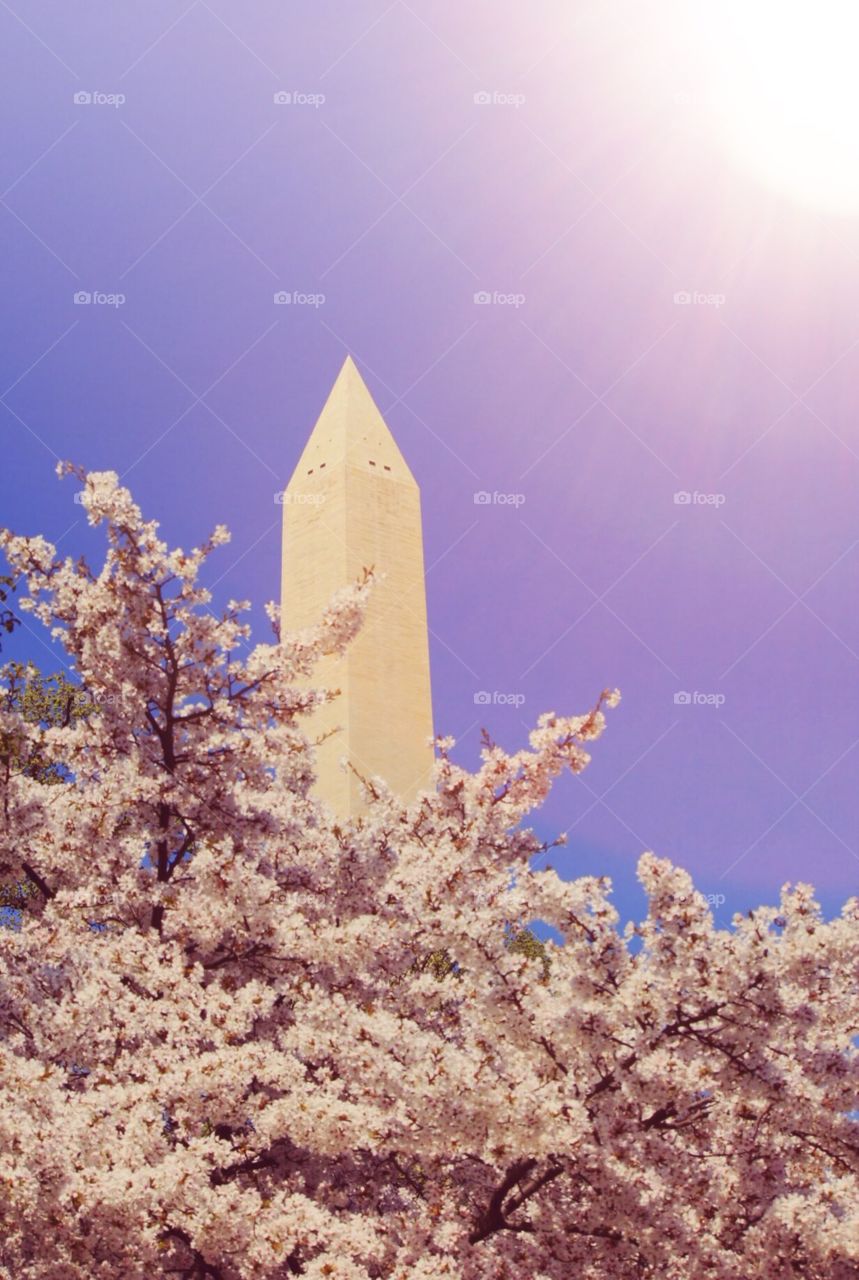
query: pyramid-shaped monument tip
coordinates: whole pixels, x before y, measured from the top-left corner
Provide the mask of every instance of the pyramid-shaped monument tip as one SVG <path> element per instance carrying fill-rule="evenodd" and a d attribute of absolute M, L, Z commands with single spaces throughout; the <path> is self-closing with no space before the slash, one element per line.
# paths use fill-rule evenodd
<path fill-rule="evenodd" d="M 357 581 L 368 566 L 378 573 L 362 630 L 342 658 L 328 660 L 313 676 L 317 686 L 341 689 L 341 696 L 314 713 L 307 731 L 318 743 L 316 792 L 340 818 L 360 813 L 365 804 L 357 777 L 339 768 L 344 755 L 363 777 L 382 776 L 399 798 L 408 801 L 431 783 L 433 729 L 419 488 L 354 361 L 347 355 L 284 495 L 282 615 L 284 633 L 317 624 L 335 592 Z"/>
<path fill-rule="evenodd" d="M 381 419 L 381 415 L 365 380 L 352 356 L 348 353 L 333 385 L 329 401 L 334 400 L 342 396 L 356 409 L 363 404 L 365 411 L 369 405 L 375 414 Z"/>
<path fill-rule="evenodd" d="M 350 354 L 345 360 L 324 404 L 290 484 L 309 475 L 323 464 L 329 471 L 332 466 L 344 465 L 370 471 L 381 478 L 415 486 L 416 482 L 373 396 Z"/>

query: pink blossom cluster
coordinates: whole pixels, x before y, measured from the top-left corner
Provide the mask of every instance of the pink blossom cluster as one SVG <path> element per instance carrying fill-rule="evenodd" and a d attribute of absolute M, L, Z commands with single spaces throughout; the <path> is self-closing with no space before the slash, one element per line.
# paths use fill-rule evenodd
<path fill-rule="evenodd" d="M 523 824 L 563 769 L 583 770 L 615 693 L 585 716 L 541 716 L 527 748 L 510 755 L 487 739 L 478 773 L 463 771 L 440 740 L 435 789 L 405 808 L 375 779 L 365 815 L 337 823 L 311 795 L 314 760 L 303 717 L 331 694 L 308 683 L 318 658 L 341 651 L 358 629 L 370 581 L 342 593 L 315 629 L 251 648 L 239 602 L 217 617 L 200 578 L 225 529 L 194 551 L 169 550 L 112 473 L 81 474 L 87 519 L 107 532 L 103 567 L 61 558 L 45 539 L 0 534 L 0 545 L 27 590 L 22 605 L 57 637 L 96 710 L 67 724 L 37 724 L 9 706 L 0 713 L 0 874 L 31 886 L 19 928 L 0 930 L 0 1269 L 3 1280 L 147 1280 L 174 1275 L 214 1280 L 647 1280 L 854 1280 L 859 1274 L 859 1138 L 855 1038 L 859 1029 L 859 902 L 826 923 L 805 885 L 719 931 L 686 873 L 647 853 L 638 868 L 650 905 L 643 924 L 621 928 L 605 878 L 562 879 L 534 856 L 544 847 Z M 48 786 L 22 764 L 31 748 L 63 764 L 63 782 Z M 541 920 L 561 939 L 533 949 L 510 945 L 524 925 Z"/>

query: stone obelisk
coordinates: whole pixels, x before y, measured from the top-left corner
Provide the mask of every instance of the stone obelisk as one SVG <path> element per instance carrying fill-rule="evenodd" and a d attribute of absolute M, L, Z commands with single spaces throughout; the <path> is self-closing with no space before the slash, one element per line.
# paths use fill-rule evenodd
<path fill-rule="evenodd" d="M 317 623 L 335 591 L 358 580 L 364 569 L 373 568 L 381 580 L 374 587 L 362 630 L 343 658 L 322 660 L 312 684 L 341 690 L 340 696 L 307 719 L 306 728 L 311 739 L 324 739 L 317 749 L 317 795 L 342 819 L 359 813 L 363 807 L 360 784 L 353 770 L 340 767 L 344 756 L 365 779 L 379 776 L 406 802 L 431 783 L 433 732 L 420 499 L 419 488 L 351 356 L 343 366 L 283 496 L 282 630 L 298 630 Z"/>

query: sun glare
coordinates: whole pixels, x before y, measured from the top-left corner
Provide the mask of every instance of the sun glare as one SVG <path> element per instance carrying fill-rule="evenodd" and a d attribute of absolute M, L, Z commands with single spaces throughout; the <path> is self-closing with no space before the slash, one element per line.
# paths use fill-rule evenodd
<path fill-rule="evenodd" d="M 726 0 L 708 5 L 698 20 L 700 46 L 704 51 L 709 101 L 724 139 L 760 179 L 802 201 L 837 213 L 859 212 L 859 0 Z"/>

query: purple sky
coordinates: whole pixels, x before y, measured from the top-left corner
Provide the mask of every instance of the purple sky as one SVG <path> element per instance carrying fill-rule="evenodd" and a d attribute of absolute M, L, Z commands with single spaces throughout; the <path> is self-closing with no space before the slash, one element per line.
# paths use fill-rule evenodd
<path fill-rule="evenodd" d="M 461 759 L 475 764 L 481 723 L 514 749 L 541 710 L 583 712 L 607 684 L 625 695 L 586 775 L 563 780 L 537 823 L 544 834 L 570 829 L 560 869 L 613 874 L 623 910 L 637 910 L 634 861 L 646 846 L 691 868 L 703 893 L 725 896 L 716 918 L 772 899 L 785 879 L 812 879 L 829 910 L 855 890 L 859 865 L 859 651 L 856 391 L 859 363 L 859 222 L 797 205 L 763 185 L 723 147 L 702 108 L 695 47 L 679 51 L 671 29 L 672 5 L 480 0 L 320 0 L 288 7 L 277 0 L 150 0 L 138 7 L 105 0 L 0 3 L 6 145 L 3 157 L 2 523 L 44 533 L 72 554 L 98 545 L 52 468 L 57 456 L 121 472 L 170 541 L 190 546 L 224 520 L 235 538 L 220 556 L 216 598 L 251 596 L 263 636 L 262 602 L 278 594 L 280 509 L 275 505 L 347 350 L 352 351 L 423 489 L 436 729 L 459 738 Z M 55 662 L 32 634 L 24 633 L 6 651 Z M 123 305 L 74 305 L 75 291 L 126 295 Z M 677 692 L 719 695 L 723 704 L 675 705 Z M 79 93 L 126 96 L 121 104 L 74 102 Z M 275 291 L 325 300 L 274 305 Z M 521 498 L 475 505 L 476 491 Z M 679 490 L 717 499 L 676 504 Z M 277 91 L 303 99 L 276 105 Z"/>

